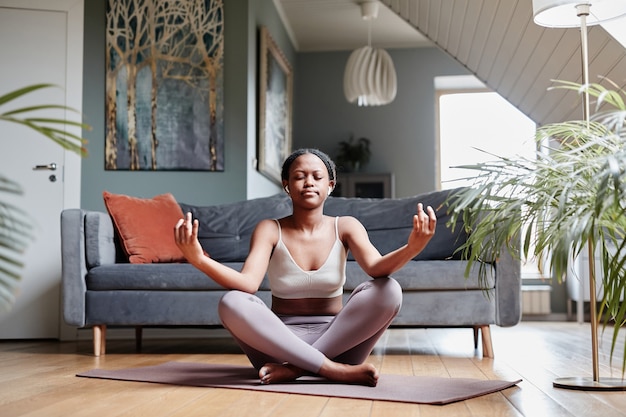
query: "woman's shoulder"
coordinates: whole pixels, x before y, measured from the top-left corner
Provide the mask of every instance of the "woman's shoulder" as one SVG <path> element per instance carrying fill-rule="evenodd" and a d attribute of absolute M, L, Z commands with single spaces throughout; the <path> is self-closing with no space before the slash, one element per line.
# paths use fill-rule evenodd
<path fill-rule="evenodd" d="M 278 235 L 277 219 L 264 219 L 259 221 L 254 230 L 254 234 L 258 236 L 263 236 L 271 239 L 272 240 L 277 240 L 275 239 Z"/>
<path fill-rule="evenodd" d="M 271 223 L 275 225 L 275 227 L 277 223 L 280 227 L 284 227 L 289 224 L 289 223 L 293 217 L 293 215 L 289 215 L 282 217 L 278 218 L 266 219 L 265 221 L 269 223 Z"/>
<path fill-rule="evenodd" d="M 259 221 L 257 225 L 260 226 L 271 224 L 276 225 L 277 220 L 279 220 L 280 219 L 271 218 L 267 218 Z"/>
<path fill-rule="evenodd" d="M 362 223 L 358 219 L 353 216 L 337 216 L 337 222 L 338 228 L 340 232 L 344 231 L 349 232 L 355 230 L 359 230 L 363 228 Z"/>
<path fill-rule="evenodd" d="M 364 241 L 368 240 L 367 231 L 359 220 L 352 216 L 338 216 L 337 227 L 339 238 L 347 249 L 349 249 L 354 245 L 360 245 Z"/>
<path fill-rule="evenodd" d="M 341 222 L 348 223 L 356 223 L 360 224 L 360 222 L 356 217 L 349 215 L 345 215 L 341 216 L 333 216 L 334 219 L 336 217 L 341 224 Z"/>

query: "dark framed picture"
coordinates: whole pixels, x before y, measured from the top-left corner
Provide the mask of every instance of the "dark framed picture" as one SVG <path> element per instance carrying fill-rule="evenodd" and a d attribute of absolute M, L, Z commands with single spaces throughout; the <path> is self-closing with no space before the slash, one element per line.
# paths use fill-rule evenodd
<path fill-rule="evenodd" d="M 292 93 L 293 73 L 289 63 L 270 35 L 266 27 L 262 26 L 260 30 L 259 91 L 258 170 L 267 177 L 281 183 L 281 165 L 291 151 L 292 137 Z"/>

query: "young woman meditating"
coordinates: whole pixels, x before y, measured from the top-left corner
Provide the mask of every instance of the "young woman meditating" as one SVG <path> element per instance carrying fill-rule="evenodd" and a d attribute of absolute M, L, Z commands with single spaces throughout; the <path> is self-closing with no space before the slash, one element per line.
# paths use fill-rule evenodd
<path fill-rule="evenodd" d="M 230 290 L 220 301 L 218 311 L 224 327 L 231 333 L 255 367 L 263 384 L 292 381 L 305 374 L 315 374 L 334 381 L 375 386 L 379 376 L 377 368 L 365 362 L 380 337 L 400 310 L 402 295 L 400 285 L 389 276 L 422 251 L 435 232 L 436 218 L 433 208 L 418 204 L 413 219 L 413 228 L 406 245 L 382 256 L 371 243 L 364 227 L 358 220 L 351 216 L 331 217 L 323 214 L 324 203 L 332 191 L 336 180 L 335 165 L 327 155 L 317 149 L 299 149 L 287 158 L 282 168 L 282 181 L 285 191 L 292 199 L 293 211 L 287 218 L 262 220 L 253 232 L 248 256 L 240 272 L 221 264 L 205 254 L 197 238 L 198 224 L 189 213 L 175 225 L 175 239 L 187 260 L 217 283 Z M 341 305 L 348 249 L 365 273 L 374 278 L 360 284 L 352 293 L 346 304 Z M 271 310 L 255 294 L 266 274 L 272 291 Z"/>

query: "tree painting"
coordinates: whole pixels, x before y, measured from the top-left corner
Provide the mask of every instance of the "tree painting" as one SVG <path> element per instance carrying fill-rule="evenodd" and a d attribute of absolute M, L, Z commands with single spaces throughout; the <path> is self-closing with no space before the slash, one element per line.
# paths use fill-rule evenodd
<path fill-rule="evenodd" d="M 222 171 L 224 158 L 223 109 L 223 0 L 107 0 L 106 35 L 106 113 L 105 166 L 106 170 L 195 170 Z"/>

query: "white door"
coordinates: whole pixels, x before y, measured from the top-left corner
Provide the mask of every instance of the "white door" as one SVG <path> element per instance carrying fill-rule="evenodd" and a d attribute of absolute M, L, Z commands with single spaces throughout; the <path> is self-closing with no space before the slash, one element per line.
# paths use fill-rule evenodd
<path fill-rule="evenodd" d="M 16 302 L 10 312 L 0 312 L 0 338 L 58 338 L 60 334 L 60 212 L 65 207 L 79 207 L 80 171 L 80 158 L 64 150 L 49 139 L 25 127 L 6 122 L 0 122 L 0 172 L 23 186 L 24 194 L 16 197 L 1 195 L 4 200 L 22 208 L 32 219 L 36 237 L 22 258 L 25 265 Z M 20 107 L 33 104 L 63 104 L 80 110 L 82 101 L 82 36 L 83 0 L 0 0 L 0 92 L 5 93 L 24 86 L 37 83 L 51 83 L 60 87 L 32 93 L 14 104 Z M 48 116 L 80 120 L 80 115 L 48 112 Z M 56 164 L 56 170 L 32 169 L 37 165 Z M 81 135 L 80 129 L 71 131 Z"/>

